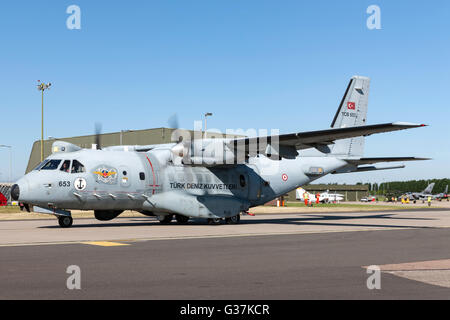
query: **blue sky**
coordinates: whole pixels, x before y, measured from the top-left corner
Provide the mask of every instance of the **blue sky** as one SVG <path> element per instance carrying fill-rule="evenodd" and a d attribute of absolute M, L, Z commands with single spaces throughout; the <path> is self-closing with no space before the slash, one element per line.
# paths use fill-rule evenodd
<path fill-rule="evenodd" d="M 431 156 L 433 161 L 407 164 L 407 169 L 374 173 L 341 175 L 324 178 L 323 182 L 358 182 L 439 178 L 450 177 L 449 91 L 450 81 L 450 2 L 446 0 L 415 3 L 411 1 L 276 1 L 256 0 L 234 1 L 192 0 L 138 1 L 19 1 L 4 1 L 0 6 L 1 63 L 0 92 L 0 110 L 3 121 L 0 143 L 14 146 L 14 178 L 24 173 L 33 141 L 40 138 L 40 94 L 35 87 L 37 80 L 53 82 L 53 87 L 46 95 L 46 136 L 61 137 L 92 134 L 95 122 L 102 122 L 104 132 L 168 126 L 168 117 L 177 112 L 181 127 L 192 128 L 194 120 L 200 120 L 203 113 L 212 112 L 208 127 L 224 131 L 228 128 L 278 129 L 284 133 L 328 128 L 350 77 L 356 74 L 372 77 L 368 124 L 402 121 L 430 124 L 430 127 L 368 137 L 366 144 L 366 156 Z M 70 30 L 66 28 L 67 7 L 73 3 L 81 8 L 81 30 Z M 366 8 L 373 3 L 381 8 L 381 30 L 368 30 Z M 0 180 L 5 180 L 9 173 L 8 150 L 0 149 Z"/>

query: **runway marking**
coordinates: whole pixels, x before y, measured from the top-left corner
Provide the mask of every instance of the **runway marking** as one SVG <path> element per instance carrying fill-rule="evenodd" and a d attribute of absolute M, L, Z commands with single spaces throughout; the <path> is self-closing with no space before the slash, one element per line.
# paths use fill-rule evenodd
<path fill-rule="evenodd" d="M 98 246 L 108 247 L 117 246 L 127 246 L 131 244 L 128 244 L 122 243 L 107 241 L 94 241 L 90 242 L 81 242 L 79 243 L 84 244 Z"/>

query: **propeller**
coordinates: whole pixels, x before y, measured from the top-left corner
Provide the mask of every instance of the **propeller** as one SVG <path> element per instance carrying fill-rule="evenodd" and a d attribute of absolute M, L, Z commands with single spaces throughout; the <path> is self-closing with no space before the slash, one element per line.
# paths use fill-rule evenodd
<path fill-rule="evenodd" d="M 95 124 L 95 142 L 97 150 L 101 150 L 101 137 L 102 127 L 101 123 L 97 122 Z"/>
<path fill-rule="evenodd" d="M 178 116 L 176 113 L 171 116 L 170 116 L 168 120 L 168 124 L 170 128 L 174 129 L 174 131 L 172 133 L 172 138 L 171 138 L 173 142 L 181 143 L 183 140 L 183 136 L 186 135 L 185 131 L 180 129 L 179 128 Z"/>
<path fill-rule="evenodd" d="M 177 157 L 184 157 L 188 152 L 190 138 L 187 136 L 190 136 L 189 132 L 185 130 L 179 128 L 178 116 L 176 113 L 169 117 L 168 122 L 169 127 L 173 129 L 171 136 L 171 141 L 177 143 L 172 149 L 173 155 Z"/>

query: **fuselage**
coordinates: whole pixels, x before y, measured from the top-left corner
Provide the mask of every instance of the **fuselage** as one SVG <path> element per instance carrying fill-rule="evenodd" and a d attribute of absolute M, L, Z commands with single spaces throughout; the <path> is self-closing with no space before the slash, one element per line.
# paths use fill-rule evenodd
<path fill-rule="evenodd" d="M 246 211 L 251 207 L 263 204 L 346 165 L 345 161 L 333 157 L 313 156 L 300 156 L 294 159 L 272 160 L 262 155 L 250 159 L 244 164 L 220 167 L 188 166 L 171 162 L 170 150 L 154 150 L 146 152 L 94 150 L 84 149 L 79 151 L 53 154 L 40 165 L 17 182 L 19 193 L 19 201 L 40 207 L 69 210 L 73 209 L 88 210 L 133 210 L 149 212 L 156 215 L 177 214 L 193 217 L 229 217 Z"/>

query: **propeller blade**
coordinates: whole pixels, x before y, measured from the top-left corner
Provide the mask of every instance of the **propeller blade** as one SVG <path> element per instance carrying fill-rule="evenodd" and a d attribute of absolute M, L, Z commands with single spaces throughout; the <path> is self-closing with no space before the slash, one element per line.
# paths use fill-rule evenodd
<path fill-rule="evenodd" d="M 97 122 L 95 125 L 95 143 L 97 146 L 97 150 L 101 150 L 101 137 L 102 127 L 101 123 Z"/>
<path fill-rule="evenodd" d="M 175 129 L 175 131 L 171 133 L 173 134 L 172 139 L 173 142 L 177 142 L 179 143 L 183 141 L 183 138 L 182 133 L 178 132 L 179 126 L 178 117 L 176 113 L 175 112 L 168 120 L 168 124 L 170 128 Z"/>

